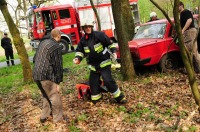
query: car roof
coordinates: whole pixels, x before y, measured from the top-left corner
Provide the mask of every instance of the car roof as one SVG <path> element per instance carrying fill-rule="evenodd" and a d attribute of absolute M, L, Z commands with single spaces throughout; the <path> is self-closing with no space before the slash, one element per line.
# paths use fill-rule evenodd
<path fill-rule="evenodd" d="M 158 20 L 157 20 L 149 22 L 142 24 L 143 25 L 155 24 L 164 23 L 169 23 L 167 19 L 160 19 Z M 174 19 L 172 18 L 170 18 L 173 23 L 174 21 Z"/>
<path fill-rule="evenodd" d="M 167 19 L 160 19 L 158 20 L 157 20 L 149 22 L 142 24 L 141 25 L 141 26 L 145 25 L 154 24 L 165 23 L 169 23 Z M 196 15 L 193 15 L 193 18 L 198 19 L 198 14 L 194 14 Z M 170 18 L 172 22 L 174 22 L 174 18 Z"/>

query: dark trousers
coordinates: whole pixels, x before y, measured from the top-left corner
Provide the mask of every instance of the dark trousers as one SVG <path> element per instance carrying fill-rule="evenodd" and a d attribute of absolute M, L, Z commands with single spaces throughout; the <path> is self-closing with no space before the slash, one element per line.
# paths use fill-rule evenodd
<path fill-rule="evenodd" d="M 118 89 L 118 87 L 116 83 L 111 74 L 111 67 L 109 66 L 102 68 L 96 72 L 97 71 L 90 71 L 90 75 L 89 80 L 91 91 L 91 95 L 96 95 L 100 94 L 101 91 L 99 82 L 100 78 L 101 75 L 104 82 L 104 84 L 107 88 L 109 92 L 113 93 L 117 91 Z"/>
<path fill-rule="evenodd" d="M 7 65 L 10 65 L 9 61 L 11 61 L 11 64 L 14 65 L 14 60 L 13 49 L 9 48 L 6 48 L 5 51 L 5 53 Z"/>
<path fill-rule="evenodd" d="M 42 110 L 41 119 L 44 119 L 48 117 L 52 114 L 53 116 L 53 122 L 57 122 L 62 120 L 63 118 L 63 114 L 62 103 L 61 98 L 56 88 L 57 84 L 48 80 L 44 81 L 36 81 L 37 84 L 43 96 L 43 106 Z"/>

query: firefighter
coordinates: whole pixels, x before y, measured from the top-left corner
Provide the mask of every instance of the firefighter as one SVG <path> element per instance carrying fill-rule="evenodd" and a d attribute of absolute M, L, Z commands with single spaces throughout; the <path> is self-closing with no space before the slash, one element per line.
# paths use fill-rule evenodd
<path fill-rule="evenodd" d="M 108 51 L 109 49 L 112 53 L 114 57 L 115 55 L 115 59 L 117 58 L 115 45 L 113 44 L 112 43 L 108 36 L 106 36 L 104 32 L 94 31 L 93 30 L 93 21 L 89 20 L 83 20 L 81 23 L 81 27 L 85 34 L 84 35 L 81 39 L 77 46 L 76 51 L 75 57 L 72 61 L 76 64 L 79 64 L 85 56 L 90 70 L 89 85 L 90 83 L 91 93 L 91 99 L 94 104 L 99 101 L 102 97 L 100 90 L 99 79 L 100 81 L 100 76 L 101 76 L 104 82 L 104 83 L 108 90 L 114 97 L 117 103 L 126 103 L 126 100 L 124 95 L 120 90 L 117 85 L 111 74 L 111 63 L 110 55 L 111 55 Z"/>
<path fill-rule="evenodd" d="M 150 15 L 150 20 L 148 22 L 159 20 L 157 17 L 157 14 L 155 12 L 151 12 Z"/>
<path fill-rule="evenodd" d="M 11 64 L 14 65 L 15 65 L 14 62 L 14 58 L 12 45 L 11 40 L 7 35 L 6 31 L 4 34 L 4 36 L 1 40 L 1 45 L 4 49 L 5 50 L 5 54 L 6 58 L 7 66 L 10 66 L 10 62 L 11 60 Z"/>

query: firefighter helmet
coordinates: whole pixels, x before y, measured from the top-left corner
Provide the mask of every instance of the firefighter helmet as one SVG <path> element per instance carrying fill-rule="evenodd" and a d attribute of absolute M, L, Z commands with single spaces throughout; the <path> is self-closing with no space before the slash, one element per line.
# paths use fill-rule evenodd
<path fill-rule="evenodd" d="M 90 19 L 83 19 L 81 22 L 81 27 L 88 26 L 92 26 L 93 28 L 94 24 L 93 26 L 94 22 Z"/>
<path fill-rule="evenodd" d="M 150 19 L 152 17 L 156 17 L 158 15 L 154 12 L 151 12 L 150 15 Z"/>

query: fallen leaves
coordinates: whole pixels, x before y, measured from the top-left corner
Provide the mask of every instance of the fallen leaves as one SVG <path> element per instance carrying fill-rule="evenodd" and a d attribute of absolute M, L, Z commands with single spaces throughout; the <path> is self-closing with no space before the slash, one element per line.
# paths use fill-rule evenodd
<path fill-rule="evenodd" d="M 138 76 L 135 81 L 129 82 L 117 80 L 117 83 L 125 94 L 128 101 L 128 103 L 124 105 L 119 105 L 113 102 L 112 95 L 109 93 L 103 93 L 103 99 L 95 105 L 89 101 L 78 100 L 75 86 L 77 83 L 86 81 L 87 70 L 71 71 L 69 70 L 64 79 L 64 83 L 62 83 L 60 93 L 61 91 L 64 113 L 69 118 L 69 122 L 65 122 L 57 124 L 53 124 L 50 120 L 43 124 L 39 122 L 42 104 L 42 98 L 40 93 L 33 93 L 28 90 L 28 88 L 19 93 L 9 95 L 0 97 L 0 130 L 9 131 L 55 131 L 59 132 L 80 131 L 93 131 L 97 132 L 108 131 L 121 131 L 126 132 L 135 131 L 139 132 L 146 131 L 170 131 L 181 130 L 186 131 L 195 129 L 195 131 L 200 131 L 199 127 L 200 118 L 190 89 L 188 83 L 187 76 L 177 72 L 167 74 L 159 73 L 146 74 Z M 118 71 L 112 74 L 117 78 Z"/>

